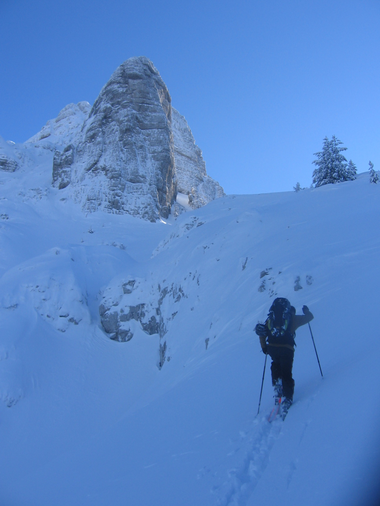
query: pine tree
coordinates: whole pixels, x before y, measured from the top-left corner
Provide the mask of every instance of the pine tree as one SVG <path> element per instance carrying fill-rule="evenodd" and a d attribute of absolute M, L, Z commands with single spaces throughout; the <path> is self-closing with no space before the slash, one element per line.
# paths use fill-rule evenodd
<path fill-rule="evenodd" d="M 378 173 L 374 170 L 374 166 L 372 162 L 370 161 L 369 162 L 370 170 L 369 168 L 370 179 L 370 183 L 378 184 L 379 178 Z"/>
<path fill-rule="evenodd" d="M 334 136 L 330 140 L 325 136 L 322 151 L 313 154 L 318 158 L 312 162 L 318 167 L 313 172 L 313 184 L 317 187 L 356 179 L 356 167 L 351 160 L 347 165 L 347 161 L 342 152 L 348 148 L 342 147 L 341 148 L 342 142 Z"/>
<path fill-rule="evenodd" d="M 302 189 L 300 183 L 298 182 L 295 184 L 297 185 L 292 188 L 297 192 L 298 192 Z"/>
<path fill-rule="evenodd" d="M 347 166 L 347 179 L 345 180 L 354 180 L 356 179 L 357 171 L 356 165 L 350 160 Z"/>

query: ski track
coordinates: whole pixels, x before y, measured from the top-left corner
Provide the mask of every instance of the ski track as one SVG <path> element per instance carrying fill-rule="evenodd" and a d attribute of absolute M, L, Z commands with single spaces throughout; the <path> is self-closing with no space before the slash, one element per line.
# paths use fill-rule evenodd
<path fill-rule="evenodd" d="M 240 469 L 232 469 L 229 474 L 230 484 L 230 488 L 224 497 L 217 502 L 217 506 L 244 506 L 252 494 L 267 466 L 269 461 L 271 451 L 275 443 L 282 431 L 283 423 L 280 417 L 270 423 L 267 420 L 269 413 L 260 417 L 256 417 L 252 424 L 252 434 L 250 444 Z"/>
<path fill-rule="evenodd" d="M 229 488 L 225 495 L 217 502 L 217 506 L 245 506 L 252 495 L 267 467 L 270 461 L 271 452 L 276 442 L 282 434 L 285 421 L 284 422 L 278 414 L 274 421 L 268 423 L 268 418 L 271 412 L 272 408 L 264 415 L 258 416 L 252 421 L 250 441 L 246 453 L 245 457 L 239 469 L 232 469 L 229 474 Z M 288 491 L 294 475 L 297 470 L 297 458 L 290 460 L 286 481 L 286 487 Z M 304 437 L 310 423 L 310 421 L 304 421 L 302 425 L 299 438 L 298 445 L 299 446 Z M 315 393 L 310 396 L 305 405 L 307 410 L 315 398 L 317 394 Z M 302 405 L 302 401 L 297 400 L 292 404 Z"/>

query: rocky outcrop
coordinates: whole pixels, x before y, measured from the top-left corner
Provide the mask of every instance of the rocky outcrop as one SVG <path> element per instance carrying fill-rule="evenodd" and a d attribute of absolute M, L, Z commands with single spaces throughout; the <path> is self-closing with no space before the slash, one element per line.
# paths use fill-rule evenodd
<path fill-rule="evenodd" d="M 74 155 L 75 147 L 70 143 L 62 152 L 56 151 L 55 152 L 53 160 L 53 185 L 57 185 L 59 189 L 64 189 L 70 184 L 71 180 L 71 167 L 74 161 Z"/>
<path fill-rule="evenodd" d="M 176 215 L 186 208 L 198 208 L 225 194 L 220 185 L 207 175 L 201 151 L 196 144 L 185 118 L 172 108 L 170 94 L 153 63 L 145 57 L 127 59 L 116 71 L 102 89 L 90 112 L 84 102 L 64 108 L 57 119 L 49 121 L 37 136 L 32 137 L 29 142 L 49 142 L 54 139 L 58 148 L 53 157 L 53 185 L 81 204 L 84 210 L 92 212 L 98 210 L 122 214 L 127 213 L 152 221 L 168 217 L 174 203 Z M 181 192 L 181 201 L 185 207 L 176 202 L 177 192 Z M 84 120 L 82 126 L 78 127 L 80 118 Z"/>
<path fill-rule="evenodd" d="M 19 166 L 17 161 L 13 159 L 9 158 L 4 154 L 0 153 L 0 170 L 8 172 L 15 172 L 18 168 Z"/>
<path fill-rule="evenodd" d="M 215 199 L 224 196 L 223 188 L 215 181 L 207 175 L 205 163 L 200 149 L 196 144 L 190 128 L 186 120 L 178 111 L 172 108 L 172 126 L 174 146 L 175 167 L 176 171 L 178 192 L 188 195 L 188 203 L 191 208 L 195 209 L 203 206 Z"/>
<path fill-rule="evenodd" d="M 119 284 L 112 283 L 104 290 L 99 308 L 101 324 L 104 331 L 113 341 L 124 342 L 130 341 L 136 334 L 144 333 L 150 336 L 156 335 L 159 339 L 159 349 L 157 367 L 161 369 L 165 361 L 171 359 L 166 354 L 167 348 L 166 335 L 174 319 L 179 312 L 182 300 L 188 298 L 182 285 L 173 283 L 169 285 L 156 284 L 144 279 L 129 279 Z"/>
<path fill-rule="evenodd" d="M 53 156 L 55 152 L 60 153 L 64 151 L 65 165 L 68 161 L 66 147 L 76 145 L 84 122 L 92 108 L 88 102 L 80 102 L 77 104 L 70 104 L 63 108 L 55 119 L 49 120 L 43 128 L 36 134 L 24 143 L 17 144 L 11 141 L 5 142 L 0 136 L 0 170 L 9 172 L 13 172 L 21 168 L 26 169 L 32 169 L 38 166 L 43 166 L 46 162 L 51 166 Z M 58 166 L 56 166 L 53 176 L 53 181 L 56 182 L 58 177 Z M 65 183 L 60 182 L 56 185 L 60 188 L 65 187 Z M 64 179 L 67 183 L 68 174 L 64 174 Z"/>
<path fill-rule="evenodd" d="M 177 215 L 187 210 L 198 208 L 224 195 L 223 188 L 207 174 L 201 150 L 196 144 L 186 119 L 172 107 L 169 91 L 152 62 L 144 57 L 128 59 L 116 70 L 101 91 L 92 108 L 87 101 L 65 106 L 55 119 L 49 120 L 39 132 L 23 144 L 7 143 L 0 138 L 0 170 L 10 172 L 23 168 L 52 164 L 52 184 L 60 190 L 58 198 L 62 200 L 72 199 L 81 205 L 85 212 L 102 211 L 120 214 L 126 213 L 152 221 L 168 217 L 170 213 Z"/>
<path fill-rule="evenodd" d="M 115 71 L 95 102 L 88 118 L 84 123 L 79 141 L 74 150 L 68 147 L 61 153 L 56 153 L 54 158 L 53 173 L 54 184 L 60 188 L 66 188 L 70 183 L 76 200 L 80 200 L 84 208 L 90 211 L 101 209 L 111 212 L 132 214 L 153 221 L 169 215 L 171 206 L 176 196 L 176 186 L 174 174 L 174 161 L 171 126 L 171 99 L 168 91 L 157 70 L 146 57 L 128 59 Z"/>
<path fill-rule="evenodd" d="M 178 312 L 172 308 L 175 304 L 180 302 L 182 298 L 186 296 L 181 285 L 162 286 L 160 285 L 150 287 L 147 280 L 139 280 L 133 279 L 123 283 L 120 287 L 109 286 L 104 292 L 99 309 L 102 327 L 111 339 L 122 342 L 132 339 L 136 326 L 145 333 L 149 335 L 158 334 L 161 340 L 167 332 L 168 322 L 172 321 Z M 146 293 L 145 288 L 149 285 L 150 298 L 140 300 L 141 295 Z"/>
<path fill-rule="evenodd" d="M 6 142 L 0 136 L 0 170 L 8 172 L 15 172 L 19 168 L 20 158 L 15 148 L 14 143 Z"/>

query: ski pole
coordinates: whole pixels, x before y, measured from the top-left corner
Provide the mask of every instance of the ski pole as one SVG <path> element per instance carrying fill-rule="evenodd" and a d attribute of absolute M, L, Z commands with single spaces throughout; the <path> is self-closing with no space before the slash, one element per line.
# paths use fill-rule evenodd
<path fill-rule="evenodd" d="M 308 323 L 309 328 L 313 343 L 317 359 L 321 375 L 323 377 L 322 369 L 321 366 L 317 351 L 313 335 L 310 323 Z"/>
<path fill-rule="evenodd" d="M 261 402 L 263 389 L 264 380 L 266 367 L 267 358 L 267 354 L 265 354 L 264 368 L 263 372 L 261 388 L 259 402 L 257 414 L 256 417 L 259 414 Z"/>

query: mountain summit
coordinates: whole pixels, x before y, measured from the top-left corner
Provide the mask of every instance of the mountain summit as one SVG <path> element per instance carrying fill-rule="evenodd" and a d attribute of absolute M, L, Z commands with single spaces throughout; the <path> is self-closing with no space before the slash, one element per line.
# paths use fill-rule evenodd
<path fill-rule="evenodd" d="M 86 102 L 66 105 L 56 118 L 48 121 L 40 131 L 23 144 L 17 144 L 0 139 L 0 170 L 8 172 L 39 167 L 52 167 L 52 185 L 58 189 L 59 200 L 78 202 L 86 213 L 101 210 L 115 214 L 128 214 L 154 222 L 161 218 L 167 218 L 171 212 L 176 216 L 189 209 L 196 209 L 224 195 L 222 187 L 207 174 L 201 150 L 196 144 L 186 119 L 172 107 L 170 94 L 158 71 L 150 60 L 145 57 L 136 57 L 127 60 L 117 68 L 101 91 L 93 106 Z"/>
<path fill-rule="evenodd" d="M 176 200 L 178 191 L 188 197 L 181 199 L 182 204 L 194 209 L 224 195 L 223 188 L 207 175 L 201 151 L 196 144 L 185 118 L 172 108 L 170 94 L 158 71 L 147 57 L 135 57 L 128 60 L 118 67 L 100 93 L 91 109 L 83 101 L 77 105 L 71 104 L 63 109 L 56 120 L 52 120 L 36 135 L 29 140 L 29 144 L 50 144 L 50 150 L 54 146 L 53 171 L 53 185 L 62 191 L 62 197 L 72 199 L 80 203 L 85 211 L 92 212 L 101 209 L 112 213 L 129 214 L 155 222 L 159 217 L 167 218 L 172 211 L 177 215 L 185 209 Z"/>

